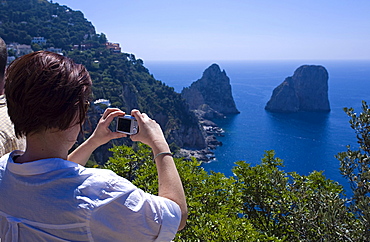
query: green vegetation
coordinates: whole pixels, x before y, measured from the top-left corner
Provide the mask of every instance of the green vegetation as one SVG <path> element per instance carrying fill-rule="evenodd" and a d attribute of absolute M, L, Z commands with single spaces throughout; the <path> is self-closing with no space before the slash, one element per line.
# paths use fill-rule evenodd
<path fill-rule="evenodd" d="M 358 229 L 359 233 L 363 233 L 366 238 L 370 238 L 370 182 L 370 110 L 368 104 L 363 101 L 362 106 L 362 112 L 358 114 L 355 113 L 353 108 L 344 108 L 345 111 L 350 118 L 350 122 L 351 128 L 355 130 L 358 139 L 359 149 L 352 150 L 350 146 L 347 147 L 347 151 L 338 154 L 337 158 L 341 163 L 340 168 L 341 174 L 349 180 L 353 193 L 353 197 L 349 201 L 351 210 L 358 219 L 360 223 Z"/>
<path fill-rule="evenodd" d="M 305 177 L 293 172 L 284 172 L 283 167 L 283 161 L 275 156 L 273 151 L 266 151 L 259 165 L 253 166 L 244 161 L 238 161 L 233 169 L 234 176 L 228 177 L 221 173 L 207 173 L 196 159 L 189 161 L 175 157 L 175 161 L 182 179 L 187 198 L 189 210 L 189 217 L 186 228 L 177 234 L 175 241 L 368 241 L 369 235 L 369 216 L 370 212 L 369 201 L 370 176 L 369 167 L 370 135 L 370 110 L 364 101 L 362 113 L 358 115 L 351 109 L 344 109 L 351 118 L 351 127 L 356 131 L 360 146 L 359 150 L 351 150 L 338 154 L 337 158 L 341 161 L 341 173 L 350 180 L 354 195 L 350 198 L 345 197 L 343 187 L 336 182 L 328 179 L 320 172 L 314 171 Z M 117 146 L 112 149 L 114 155 L 109 160 L 105 167 L 130 180 L 139 187 L 148 192 L 157 193 L 157 188 L 156 172 L 150 149 L 146 145 L 139 144 L 134 147 Z"/>
<path fill-rule="evenodd" d="M 0 35 L 7 43 L 16 42 L 20 44 L 25 44 L 30 45 L 33 37 L 44 37 L 47 41 L 45 46 L 34 45 L 34 50 L 50 47 L 61 48 L 68 51 L 74 45 L 86 44 L 93 45 L 99 45 L 100 35 L 95 34 L 95 29 L 93 25 L 85 19 L 82 11 L 74 11 L 66 6 L 62 6 L 56 3 L 52 4 L 45 0 L 5 0 L 0 2 Z"/>

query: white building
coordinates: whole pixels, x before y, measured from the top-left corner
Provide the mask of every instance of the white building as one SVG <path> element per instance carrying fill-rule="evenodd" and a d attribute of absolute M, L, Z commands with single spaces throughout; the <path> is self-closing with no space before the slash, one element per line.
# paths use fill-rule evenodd
<path fill-rule="evenodd" d="M 112 106 L 111 105 L 110 101 L 106 99 L 99 99 L 97 100 L 96 100 L 93 102 L 95 105 L 100 104 L 106 105 L 108 107 Z"/>
<path fill-rule="evenodd" d="M 43 37 L 33 37 L 33 39 L 31 41 L 32 44 L 36 44 L 34 43 L 39 44 L 46 44 L 47 40 Z"/>

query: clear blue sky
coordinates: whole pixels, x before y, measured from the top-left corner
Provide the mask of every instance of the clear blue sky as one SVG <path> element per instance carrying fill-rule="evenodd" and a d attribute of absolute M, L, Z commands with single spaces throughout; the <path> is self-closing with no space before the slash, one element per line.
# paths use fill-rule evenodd
<path fill-rule="evenodd" d="M 105 33 L 109 41 L 120 43 L 123 52 L 132 53 L 144 60 L 208 60 L 212 61 L 223 60 L 285 60 L 294 59 L 305 60 L 370 59 L 370 0 L 228 0 L 112 0 L 108 1 L 90 0 L 53 0 L 62 5 L 66 5 L 74 10 L 81 10 L 87 19 L 92 22 L 98 33 Z"/>

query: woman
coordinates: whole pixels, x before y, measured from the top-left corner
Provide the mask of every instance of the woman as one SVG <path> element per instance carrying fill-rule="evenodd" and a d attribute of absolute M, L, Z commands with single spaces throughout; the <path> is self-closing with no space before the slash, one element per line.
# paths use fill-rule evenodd
<path fill-rule="evenodd" d="M 0 158 L 0 241 L 170 241 L 174 237 L 177 230 L 185 226 L 187 215 L 187 207 L 182 185 L 168 146 L 160 126 L 146 115 L 135 110 L 130 113 L 137 119 L 140 132 L 130 137 L 134 141 L 140 141 L 152 147 L 158 172 L 159 192 L 158 196 L 145 193 L 126 180 L 107 170 L 85 168 L 75 163 L 84 165 L 93 150 L 111 139 L 125 136 L 111 131 L 108 127 L 113 118 L 126 114 L 118 109 L 107 109 L 92 136 L 68 157 L 68 151 L 76 141 L 78 134 L 85 119 L 92 84 L 89 74 L 82 65 L 77 65 L 70 59 L 54 53 L 41 51 L 22 56 L 10 65 L 6 74 L 5 94 L 7 98 L 9 114 L 17 136 L 25 136 L 27 145 L 25 152 L 15 151 Z"/>

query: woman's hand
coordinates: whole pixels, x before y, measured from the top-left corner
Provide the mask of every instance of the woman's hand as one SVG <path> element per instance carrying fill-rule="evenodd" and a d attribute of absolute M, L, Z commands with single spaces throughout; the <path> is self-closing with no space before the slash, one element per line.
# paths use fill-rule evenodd
<path fill-rule="evenodd" d="M 110 141 L 110 140 L 125 137 L 128 135 L 118 132 L 114 132 L 109 129 L 109 127 L 114 118 L 120 116 L 124 116 L 125 114 L 126 113 L 117 108 L 107 108 L 100 119 L 95 130 L 89 139 L 91 142 L 95 143 L 96 147 L 98 147 Z"/>
<path fill-rule="evenodd" d="M 139 141 L 150 146 L 155 154 L 161 152 L 169 152 L 168 144 L 167 143 L 165 139 L 164 135 L 160 126 L 156 121 L 148 117 L 148 115 L 137 110 L 132 110 L 131 115 L 135 117 L 138 123 L 139 128 L 139 132 L 136 134 L 131 136 L 132 141 Z"/>
<path fill-rule="evenodd" d="M 79 146 L 68 156 L 68 160 L 72 161 L 81 165 L 84 166 L 88 160 L 93 151 L 100 146 L 108 142 L 113 139 L 125 137 L 127 136 L 126 134 L 110 131 L 109 127 L 114 118 L 116 117 L 125 115 L 125 113 L 119 109 L 115 108 L 107 108 L 100 119 L 98 123 L 96 128 L 91 136 L 83 143 Z"/>

